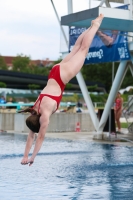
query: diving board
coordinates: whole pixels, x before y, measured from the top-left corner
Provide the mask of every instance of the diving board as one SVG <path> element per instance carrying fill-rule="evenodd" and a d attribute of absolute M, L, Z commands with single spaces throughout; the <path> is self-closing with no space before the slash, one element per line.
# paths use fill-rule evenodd
<path fill-rule="evenodd" d="M 90 27 L 91 23 L 91 21 L 97 17 L 101 12 L 104 16 L 104 18 L 100 27 L 100 29 L 109 30 L 116 30 L 120 31 L 133 32 L 133 20 L 130 19 L 130 10 L 126 10 L 122 9 L 105 7 L 94 7 L 96 8 L 89 9 L 82 11 L 66 15 L 61 17 L 61 25 L 68 26 L 86 27 Z"/>

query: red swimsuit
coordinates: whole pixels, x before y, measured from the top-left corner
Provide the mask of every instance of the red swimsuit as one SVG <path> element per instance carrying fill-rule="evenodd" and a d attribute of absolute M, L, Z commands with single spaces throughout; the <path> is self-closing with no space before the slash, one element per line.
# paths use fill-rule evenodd
<path fill-rule="evenodd" d="M 120 98 L 116 98 L 115 103 L 116 110 L 120 109 L 121 108 L 122 100 Z"/>
<path fill-rule="evenodd" d="M 59 96 L 55 96 L 47 94 L 40 94 L 37 100 L 32 108 L 34 108 L 38 101 L 40 101 L 38 108 L 38 112 L 39 114 L 39 110 L 41 102 L 44 96 L 46 96 L 56 101 L 57 103 L 57 107 L 56 111 L 58 109 L 60 102 L 62 98 L 63 90 L 64 92 L 65 85 L 62 81 L 60 75 L 60 65 L 55 65 L 50 72 L 48 78 L 48 80 L 51 79 L 57 80 L 56 81 L 59 85 L 61 89 L 61 95 Z"/>

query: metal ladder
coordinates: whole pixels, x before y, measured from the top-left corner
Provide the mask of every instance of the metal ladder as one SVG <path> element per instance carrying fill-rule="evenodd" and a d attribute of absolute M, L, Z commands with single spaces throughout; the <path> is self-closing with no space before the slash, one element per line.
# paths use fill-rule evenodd
<path fill-rule="evenodd" d="M 124 107 L 122 111 L 122 113 L 126 120 L 128 125 L 128 129 L 129 133 L 133 133 L 133 95 L 132 97 Z"/>

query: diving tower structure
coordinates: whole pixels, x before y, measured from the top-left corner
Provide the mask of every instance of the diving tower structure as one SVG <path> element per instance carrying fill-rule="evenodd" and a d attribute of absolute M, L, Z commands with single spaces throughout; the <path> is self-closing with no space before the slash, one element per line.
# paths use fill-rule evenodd
<path fill-rule="evenodd" d="M 74 13 L 73 12 L 73 5 L 72 0 L 67 0 L 68 8 L 68 15 L 64 16 L 61 17 L 61 25 L 71 27 L 71 26 L 80 27 L 88 27 L 91 25 L 91 21 L 94 19 L 101 13 L 105 16 L 100 27 L 100 30 L 113 30 L 124 31 L 128 32 L 128 37 L 129 39 L 128 44 L 131 56 L 131 60 L 126 60 L 120 61 L 119 66 L 114 79 L 112 85 L 103 113 L 100 120 L 98 120 L 94 107 L 84 80 L 82 75 L 80 71 L 76 76 L 78 82 L 85 101 L 90 114 L 90 116 L 94 125 L 96 132 L 93 137 L 97 139 L 102 139 L 103 137 L 103 130 L 105 125 L 116 96 L 119 90 L 128 69 L 129 67 L 131 71 L 132 76 L 133 74 L 133 43 L 132 39 L 133 27 L 133 1 L 131 0 L 103 0 L 99 1 L 99 6 L 94 8 L 90 8 L 86 10 Z M 120 3 L 124 4 L 122 5 L 128 4 L 128 10 L 121 9 L 115 8 L 111 8 L 110 2 Z M 88 4 L 90 7 L 91 5 L 91 0 L 90 0 Z M 104 8 L 103 5 L 107 5 Z"/>

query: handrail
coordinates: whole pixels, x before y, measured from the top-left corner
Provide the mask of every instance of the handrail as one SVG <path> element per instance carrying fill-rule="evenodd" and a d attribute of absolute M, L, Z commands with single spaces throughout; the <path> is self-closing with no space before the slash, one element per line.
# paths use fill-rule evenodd
<path fill-rule="evenodd" d="M 35 104 L 33 103 L 5 103 L 1 104 L 0 102 L 0 107 L 14 107 L 15 106 L 17 110 L 20 110 L 22 106 L 32 106 Z"/>

